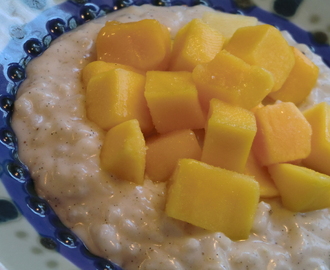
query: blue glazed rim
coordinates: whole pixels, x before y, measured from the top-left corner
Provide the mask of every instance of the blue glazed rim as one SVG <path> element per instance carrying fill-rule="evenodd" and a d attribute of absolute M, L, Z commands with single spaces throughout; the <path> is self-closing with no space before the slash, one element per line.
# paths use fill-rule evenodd
<path fill-rule="evenodd" d="M 20 85 L 25 78 L 25 67 L 34 58 L 42 54 L 49 46 L 52 41 L 61 35 L 91 20 L 127 6 L 134 5 L 151 4 L 159 6 L 184 5 L 191 6 L 201 4 L 207 5 L 215 9 L 230 13 L 238 13 L 256 17 L 261 21 L 275 26 L 281 30 L 288 30 L 297 42 L 306 44 L 317 54 L 321 56 L 326 64 L 330 67 L 330 46 L 319 44 L 313 40 L 313 35 L 294 25 L 285 19 L 274 14 L 269 13 L 253 5 L 243 9 L 232 0 L 121 0 L 70 0 L 45 11 L 25 26 L 26 34 L 24 39 L 11 40 L 7 46 L 0 55 L 0 109 L 2 117 L 0 124 L 0 177 L 9 194 L 22 214 L 33 226 L 42 237 L 45 245 L 57 251 L 81 269 L 94 269 L 98 270 L 111 269 L 116 270 L 121 268 L 108 260 L 95 256 L 88 251 L 80 239 L 67 228 L 62 223 L 46 201 L 38 197 L 35 191 L 33 181 L 26 166 L 20 161 L 17 152 L 17 139 L 10 125 L 16 93 Z"/>

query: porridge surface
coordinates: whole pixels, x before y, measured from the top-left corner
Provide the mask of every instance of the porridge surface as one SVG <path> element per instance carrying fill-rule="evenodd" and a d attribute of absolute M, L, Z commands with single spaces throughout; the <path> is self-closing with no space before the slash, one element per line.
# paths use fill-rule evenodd
<path fill-rule="evenodd" d="M 19 156 L 29 168 L 39 195 L 48 200 L 65 225 L 72 229 L 87 245 L 93 253 L 110 259 L 127 270 L 142 269 L 158 270 L 215 269 L 330 269 L 330 213 L 328 209 L 303 214 L 293 213 L 284 209 L 278 200 L 261 201 L 259 204 L 250 238 L 244 241 L 233 242 L 222 233 L 212 233 L 166 216 L 163 210 L 165 203 L 165 183 L 154 183 L 146 178 L 144 186 L 137 186 L 129 182 L 117 180 L 100 169 L 99 154 L 105 132 L 86 118 L 84 90 L 80 81 L 80 71 L 89 62 L 95 60 L 94 41 L 98 31 L 106 20 L 117 20 L 123 22 L 134 21 L 146 18 L 155 18 L 170 28 L 173 36 L 179 28 L 193 18 L 200 17 L 208 8 L 200 5 L 193 8 L 181 7 L 161 7 L 144 6 L 127 8 L 90 23 L 57 39 L 47 51 L 28 65 L 26 79 L 18 92 L 12 124 L 19 140 Z M 289 42 L 305 52 L 321 69 L 318 84 L 301 108 L 305 108 L 325 100 L 330 104 L 330 70 L 304 45 L 297 45 L 288 34 L 284 33 Z"/>

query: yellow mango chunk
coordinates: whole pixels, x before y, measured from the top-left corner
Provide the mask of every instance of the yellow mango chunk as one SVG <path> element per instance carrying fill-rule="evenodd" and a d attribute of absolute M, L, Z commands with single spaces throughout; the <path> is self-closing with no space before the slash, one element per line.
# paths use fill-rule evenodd
<path fill-rule="evenodd" d="M 280 100 L 286 102 L 292 102 L 298 105 L 309 95 L 315 85 L 318 78 L 319 68 L 298 49 L 292 46 L 295 58 L 295 64 L 283 86 L 276 92 L 272 92 L 268 95 L 275 100 Z"/>
<path fill-rule="evenodd" d="M 249 26 L 254 26 L 256 25 L 258 21 L 256 17 L 239 15 L 240 14 L 232 14 L 216 12 L 205 12 L 202 17 L 202 20 L 213 28 L 220 32 L 226 39 L 230 39 L 237 29 L 242 27 Z"/>
<path fill-rule="evenodd" d="M 202 161 L 211 165 L 238 172 L 244 172 L 248 156 L 251 149 L 254 137 L 256 133 L 256 121 L 253 113 L 240 107 L 231 105 L 216 99 L 212 99 L 210 105 L 209 116 L 207 124 L 201 160 Z"/>
<path fill-rule="evenodd" d="M 290 164 L 277 164 L 269 166 L 269 171 L 279 190 L 284 207 L 295 212 L 306 212 L 330 207 L 330 176 L 323 174 L 317 172 L 307 168 Z"/>
<path fill-rule="evenodd" d="M 256 110 L 260 108 L 264 107 L 263 103 L 259 103 L 259 104 L 251 109 L 249 110 L 254 113 L 255 113 Z"/>
<path fill-rule="evenodd" d="M 107 130 L 125 121 L 132 119 L 136 119 L 139 121 L 141 128 L 144 133 L 148 133 L 154 128 L 144 95 L 145 76 L 134 72 L 118 68 L 93 76 L 88 85 L 86 93 L 86 105 L 87 117 L 92 121 L 99 125 L 103 129 Z"/>
<path fill-rule="evenodd" d="M 143 71 L 152 70 L 165 70 L 168 66 L 170 58 L 171 46 L 171 40 L 169 30 L 155 19 L 146 19 L 135 22 L 121 23 L 115 21 L 107 22 L 97 35 L 96 44 L 97 56 L 97 60 L 101 60 L 106 62 L 110 62 L 128 65 Z"/>
<path fill-rule="evenodd" d="M 110 63 L 102 61 L 92 61 L 83 68 L 82 73 L 82 80 L 84 88 L 87 89 L 88 82 L 89 82 L 92 77 L 100 73 L 104 72 L 109 71 L 116 68 L 121 68 L 129 71 L 133 71 L 140 74 L 144 75 L 145 73 L 134 68 L 126 65 L 123 65 L 115 63 Z"/>
<path fill-rule="evenodd" d="M 224 50 L 222 50 L 213 60 L 207 63 L 197 65 L 193 72 L 193 79 L 198 90 L 201 103 L 204 110 L 208 112 L 209 103 L 212 98 L 220 99 L 231 104 L 240 106 L 245 108 L 250 109 L 258 105 L 271 90 L 273 87 L 273 76 L 267 71 L 256 66 L 251 66 L 239 58 L 231 54 Z"/>
<path fill-rule="evenodd" d="M 122 123 L 114 127 L 107 132 L 105 138 L 104 143 L 102 146 L 100 156 L 101 164 L 102 168 L 119 179 L 133 182 L 138 185 L 142 185 L 144 181 L 144 177 L 146 157 L 146 149 L 144 137 L 139 126 L 139 122 L 135 119 L 133 119 Z"/>
<path fill-rule="evenodd" d="M 168 191 L 166 206 L 166 210 L 167 215 L 173 218 L 181 220 L 211 231 L 221 232 L 233 240 L 240 240 L 248 238 L 254 219 L 255 212 L 259 201 L 259 185 L 252 177 L 212 166 L 192 159 L 181 159 L 172 177 Z"/>
<path fill-rule="evenodd" d="M 325 174 L 330 175 L 330 105 L 323 101 L 322 103 L 315 105 L 303 113 L 305 117 L 312 127 L 311 152 L 307 158 L 303 160 L 303 164 L 308 167 L 312 169 Z"/>
<path fill-rule="evenodd" d="M 192 72 L 195 66 L 200 63 L 204 63 L 208 62 L 214 58 L 216 54 L 220 51 L 224 43 L 224 39 L 222 35 L 211 27 L 199 19 L 194 19 L 180 29 L 175 37 L 173 44 L 173 48 L 171 56 L 170 65 L 169 70 L 176 71 L 187 71 Z"/>
<path fill-rule="evenodd" d="M 82 69 L 82 76 L 81 76 L 83 84 L 85 89 L 87 89 L 88 82 L 89 82 L 92 77 L 100 73 L 108 71 L 112 69 L 109 63 L 102 61 L 93 61 L 88 64 Z"/>
<path fill-rule="evenodd" d="M 225 49 L 234 55 L 242 59 L 251 65 L 256 65 L 270 71 L 274 77 L 274 86 L 272 92 L 280 89 L 286 80 L 294 65 L 295 59 L 293 51 L 278 29 L 270 25 L 264 24 L 265 25 L 250 26 L 239 28 L 234 34 L 225 47 Z"/>
<path fill-rule="evenodd" d="M 257 133 L 253 145 L 253 150 L 259 161 L 263 166 L 277 163 L 294 161 L 300 159 L 305 158 L 311 153 L 311 138 L 312 130 L 310 125 L 298 108 L 292 102 L 284 102 L 272 105 L 268 105 L 256 110 L 255 114 L 257 122 Z"/>
<path fill-rule="evenodd" d="M 176 166 L 179 159 L 185 158 L 189 158 L 199 160 L 201 156 L 201 149 L 194 133 L 194 132 L 188 129 L 180 130 L 167 133 L 150 137 L 146 141 L 147 150 L 146 159 L 146 174 L 151 180 L 156 181 L 167 181 L 172 174 Z"/>
<path fill-rule="evenodd" d="M 146 75 L 145 95 L 156 130 L 160 133 L 164 133 L 180 129 L 195 129 L 204 128 L 204 126 L 206 119 L 199 102 L 197 90 L 192 80 L 191 72 L 180 72 L 148 71 Z"/>
<path fill-rule="evenodd" d="M 263 198 L 270 198 L 277 197 L 280 195 L 278 190 L 268 171 L 267 167 L 263 166 L 260 165 L 253 152 L 254 151 L 251 151 L 248 158 L 246 165 L 245 171 L 244 173 L 248 175 L 253 176 L 255 180 L 259 183 L 260 187 L 260 197 Z"/>

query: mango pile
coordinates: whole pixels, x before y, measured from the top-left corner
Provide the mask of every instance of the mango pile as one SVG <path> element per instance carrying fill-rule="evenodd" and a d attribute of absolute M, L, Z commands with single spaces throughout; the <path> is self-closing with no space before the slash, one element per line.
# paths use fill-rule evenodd
<path fill-rule="evenodd" d="M 258 24 L 256 18 L 207 11 L 201 19 L 194 19 L 180 29 L 172 41 L 167 28 L 156 20 L 148 19 L 129 23 L 107 22 L 98 34 L 96 42 L 97 59 L 85 66 L 82 72 L 82 80 L 86 93 L 86 116 L 107 132 L 100 156 L 102 168 L 119 179 L 142 185 L 146 177 L 156 182 L 167 182 L 167 199 L 165 211 L 169 216 L 209 230 L 223 232 L 233 240 L 245 239 L 249 236 L 258 202 L 262 199 L 280 197 L 284 207 L 292 211 L 303 212 L 330 207 L 330 106 L 324 102 L 316 105 L 303 113 L 297 107 L 310 93 L 318 78 L 318 67 L 297 49 L 289 46 L 278 29 L 270 25 Z"/>

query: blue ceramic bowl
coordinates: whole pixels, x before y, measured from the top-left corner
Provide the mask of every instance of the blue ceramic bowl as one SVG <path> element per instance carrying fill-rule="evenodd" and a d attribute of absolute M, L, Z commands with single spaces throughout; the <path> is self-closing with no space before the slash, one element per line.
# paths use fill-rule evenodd
<path fill-rule="evenodd" d="M 0 177 L 8 192 L 22 213 L 42 237 L 43 244 L 57 251 L 82 269 L 94 269 L 98 270 L 111 269 L 122 269 L 109 261 L 91 254 L 86 248 L 80 239 L 64 226 L 46 201 L 38 197 L 35 191 L 33 181 L 30 176 L 28 168 L 20 160 L 17 153 L 17 140 L 10 124 L 16 93 L 20 85 L 25 78 L 25 69 L 30 60 L 42 54 L 49 46 L 52 41 L 64 33 L 69 31 L 86 22 L 130 5 L 152 4 L 160 6 L 183 5 L 191 6 L 201 4 L 210 6 L 218 10 L 230 13 L 238 13 L 256 17 L 261 21 L 275 26 L 281 30 L 288 30 L 297 42 L 307 44 L 313 51 L 321 56 L 326 64 L 330 67 L 330 48 L 326 45 L 319 44 L 314 41 L 312 34 L 304 31 L 283 18 L 264 11 L 252 5 L 238 5 L 239 1 L 222 0 L 119 0 L 71 0 L 47 10 L 26 26 L 27 33 L 23 39 L 12 40 L 0 55 L 0 109 L 2 118 L 0 124 L 0 160 L 1 166 Z"/>

